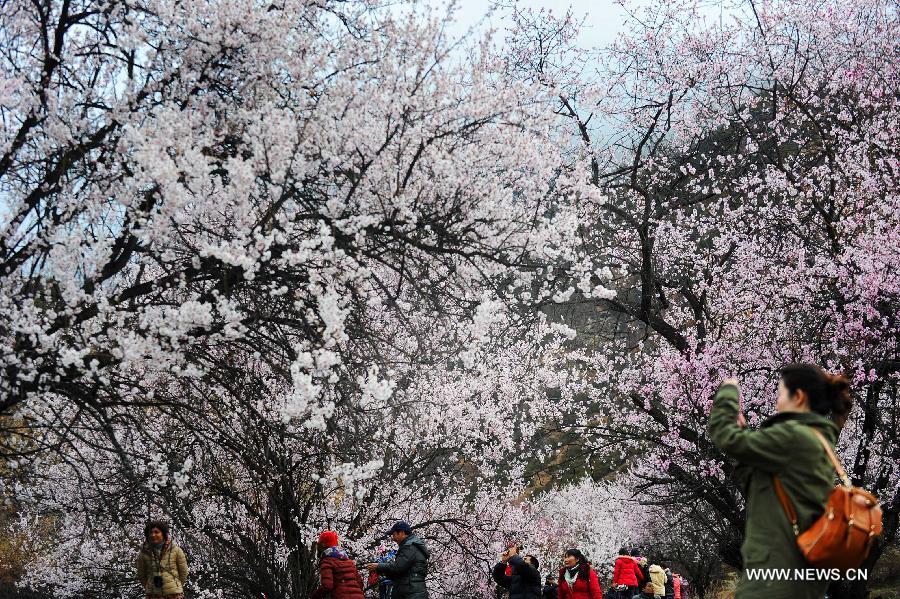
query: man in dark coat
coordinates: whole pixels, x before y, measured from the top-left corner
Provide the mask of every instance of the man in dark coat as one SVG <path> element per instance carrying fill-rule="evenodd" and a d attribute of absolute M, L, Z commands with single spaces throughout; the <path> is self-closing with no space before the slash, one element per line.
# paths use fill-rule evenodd
<path fill-rule="evenodd" d="M 386 532 L 399 546 L 394 560 L 386 563 L 370 563 L 365 567 L 369 570 L 385 576 L 393 581 L 393 588 L 392 599 L 428 599 L 428 594 L 425 582 L 427 574 L 428 560 L 430 553 L 423 539 L 412 532 L 412 527 L 404 521 L 398 521 Z"/>
<path fill-rule="evenodd" d="M 545 584 L 542 591 L 542 599 L 558 599 L 558 586 L 556 582 L 556 577 L 552 574 L 548 574 L 545 580 Z"/>
<path fill-rule="evenodd" d="M 492 572 L 495 581 L 499 586 L 509 590 L 509 599 L 542 599 L 541 582 L 537 559 L 530 555 L 523 557 L 519 555 L 519 545 L 512 545 L 501 557 L 501 561 L 497 563 Z M 509 574 L 506 573 L 508 565 L 510 569 Z"/>

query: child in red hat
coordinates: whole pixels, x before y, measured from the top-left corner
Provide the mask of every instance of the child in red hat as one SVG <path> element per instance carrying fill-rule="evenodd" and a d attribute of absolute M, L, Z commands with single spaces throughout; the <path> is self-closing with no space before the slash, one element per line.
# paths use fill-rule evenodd
<path fill-rule="evenodd" d="M 333 531 L 327 530 L 322 532 L 319 536 L 318 541 L 319 548 L 326 549 L 331 547 L 335 547 L 339 545 L 339 539 L 337 533 Z"/>
<path fill-rule="evenodd" d="M 319 565 L 320 585 L 311 595 L 311 599 L 321 599 L 327 595 L 332 599 L 365 599 L 363 582 L 355 563 L 344 550 L 339 547 L 339 539 L 337 533 L 326 529 L 318 536 L 318 544 L 321 557 Z"/>

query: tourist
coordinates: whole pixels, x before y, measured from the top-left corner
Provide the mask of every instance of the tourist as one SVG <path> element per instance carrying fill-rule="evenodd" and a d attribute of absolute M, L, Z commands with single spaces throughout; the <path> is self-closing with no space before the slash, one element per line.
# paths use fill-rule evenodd
<path fill-rule="evenodd" d="M 709 419 L 708 432 L 713 443 L 739 464 L 733 476 L 745 493 L 746 516 L 744 541 L 741 548 L 744 570 L 736 591 L 736 599 L 781 599 L 822 599 L 828 581 L 766 579 L 748 576 L 748 570 L 777 569 L 790 572 L 806 569 L 808 565 L 796 542 L 796 536 L 775 491 L 775 475 L 796 508 L 799 530 L 804 531 L 822 514 L 834 484 L 834 470 L 823 446 L 822 438 L 832 449 L 852 405 L 846 377 L 832 375 L 813 364 L 791 364 L 781 369 L 774 414 L 756 430 L 747 429 L 741 411 L 737 379 L 724 380 L 715 397 Z"/>
<path fill-rule="evenodd" d="M 652 582 L 654 595 L 658 599 L 662 599 L 665 594 L 666 575 L 662 566 L 655 563 L 648 567 L 650 580 Z"/>
<path fill-rule="evenodd" d="M 149 521 L 144 528 L 144 541 L 136 559 L 137 579 L 144 587 L 146 599 L 184 599 L 184 588 L 188 575 L 188 565 L 184 552 L 170 537 L 170 529 L 166 523 L 158 521 Z"/>
<path fill-rule="evenodd" d="M 538 559 L 531 555 L 520 556 L 521 545 L 513 544 L 501 555 L 500 560 L 492 570 L 493 577 L 497 584 L 509 591 L 509 599 L 542 599 L 542 592 Z"/>
<path fill-rule="evenodd" d="M 596 572 L 581 551 L 573 548 L 566 551 L 564 556 L 563 565 L 559 572 L 558 585 L 558 599 L 602 599 L 602 592 Z"/>
<path fill-rule="evenodd" d="M 612 582 L 613 588 L 619 592 L 619 596 L 625 599 L 631 599 L 638 591 L 640 584 L 645 578 L 634 558 L 629 553 L 628 549 L 623 547 L 620 550 L 615 562 Z"/>
<path fill-rule="evenodd" d="M 413 532 L 412 528 L 407 522 L 398 521 L 385 533 L 398 544 L 397 553 L 392 561 L 384 563 L 370 563 L 366 565 L 367 570 L 389 577 L 393 582 L 392 599 L 428 599 L 428 594 L 425 581 L 427 576 L 429 551 L 424 540 Z"/>
<path fill-rule="evenodd" d="M 546 577 L 544 586 L 542 590 L 542 599 L 558 599 L 558 585 L 556 581 L 556 577 L 552 574 L 548 574 Z"/>
<path fill-rule="evenodd" d="M 338 535 L 333 531 L 323 531 L 319 536 L 317 544 L 320 555 L 319 566 L 319 587 L 312 592 L 310 599 L 319 599 L 327 595 L 331 599 L 365 599 L 363 582 L 355 562 L 339 545 Z"/>

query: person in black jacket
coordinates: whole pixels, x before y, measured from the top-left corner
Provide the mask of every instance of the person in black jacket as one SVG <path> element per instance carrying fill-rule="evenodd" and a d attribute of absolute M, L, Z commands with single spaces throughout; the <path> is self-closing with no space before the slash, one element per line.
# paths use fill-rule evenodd
<path fill-rule="evenodd" d="M 558 591 L 557 578 L 552 574 L 548 574 L 545 580 L 545 584 L 542 591 L 542 599 L 557 599 L 558 595 Z"/>
<path fill-rule="evenodd" d="M 647 581 L 650 581 L 649 564 L 646 557 L 641 556 L 641 553 L 639 549 L 632 549 L 631 554 L 637 562 L 643 576 L 643 581 L 641 584 L 641 586 L 645 585 Z"/>
<path fill-rule="evenodd" d="M 412 532 L 412 527 L 404 521 L 398 521 L 386 532 L 398 545 L 398 550 L 393 560 L 385 563 L 370 563 L 365 566 L 369 570 L 385 576 L 393 581 L 392 599 L 428 599 L 428 594 L 425 582 L 426 578 L 430 553 L 423 539 Z"/>
<path fill-rule="evenodd" d="M 499 586 L 509 590 L 509 599 L 542 599 L 542 590 L 537 558 L 531 555 L 527 555 L 523 558 L 519 553 L 520 545 L 514 545 L 501 555 L 501 561 L 497 563 L 493 570 L 493 578 Z M 511 569 L 507 575 L 507 565 Z"/>

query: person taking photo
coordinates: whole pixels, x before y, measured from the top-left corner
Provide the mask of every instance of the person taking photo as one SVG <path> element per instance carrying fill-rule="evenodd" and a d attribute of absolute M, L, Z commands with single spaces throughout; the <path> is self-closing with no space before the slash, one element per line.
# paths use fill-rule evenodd
<path fill-rule="evenodd" d="M 737 461 L 735 476 L 746 497 L 745 538 L 741 548 L 744 569 L 735 594 L 735 599 L 821 599 L 825 595 L 827 581 L 805 580 L 768 580 L 756 574 L 765 570 L 798 571 L 809 567 L 797 544 L 792 526 L 777 496 L 775 485 L 775 476 L 796 508 L 799 531 L 806 530 L 823 513 L 834 484 L 834 470 L 823 445 L 821 436 L 832 450 L 852 406 L 849 381 L 845 377 L 830 374 L 814 364 L 789 364 L 780 370 L 774 414 L 756 430 L 749 430 L 741 412 L 737 379 L 725 379 L 715 396 L 708 424 L 708 433 L 711 440 L 723 453 Z M 752 580 L 747 573 L 755 570 Z"/>
<path fill-rule="evenodd" d="M 513 544 L 500 556 L 500 560 L 493 569 L 492 574 L 496 583 L 509 591 L 509 599 L 542 599 L 542 590 L 538 559 L 532 555 L 520 556 L 522 546 L 518 544 Z"/>

